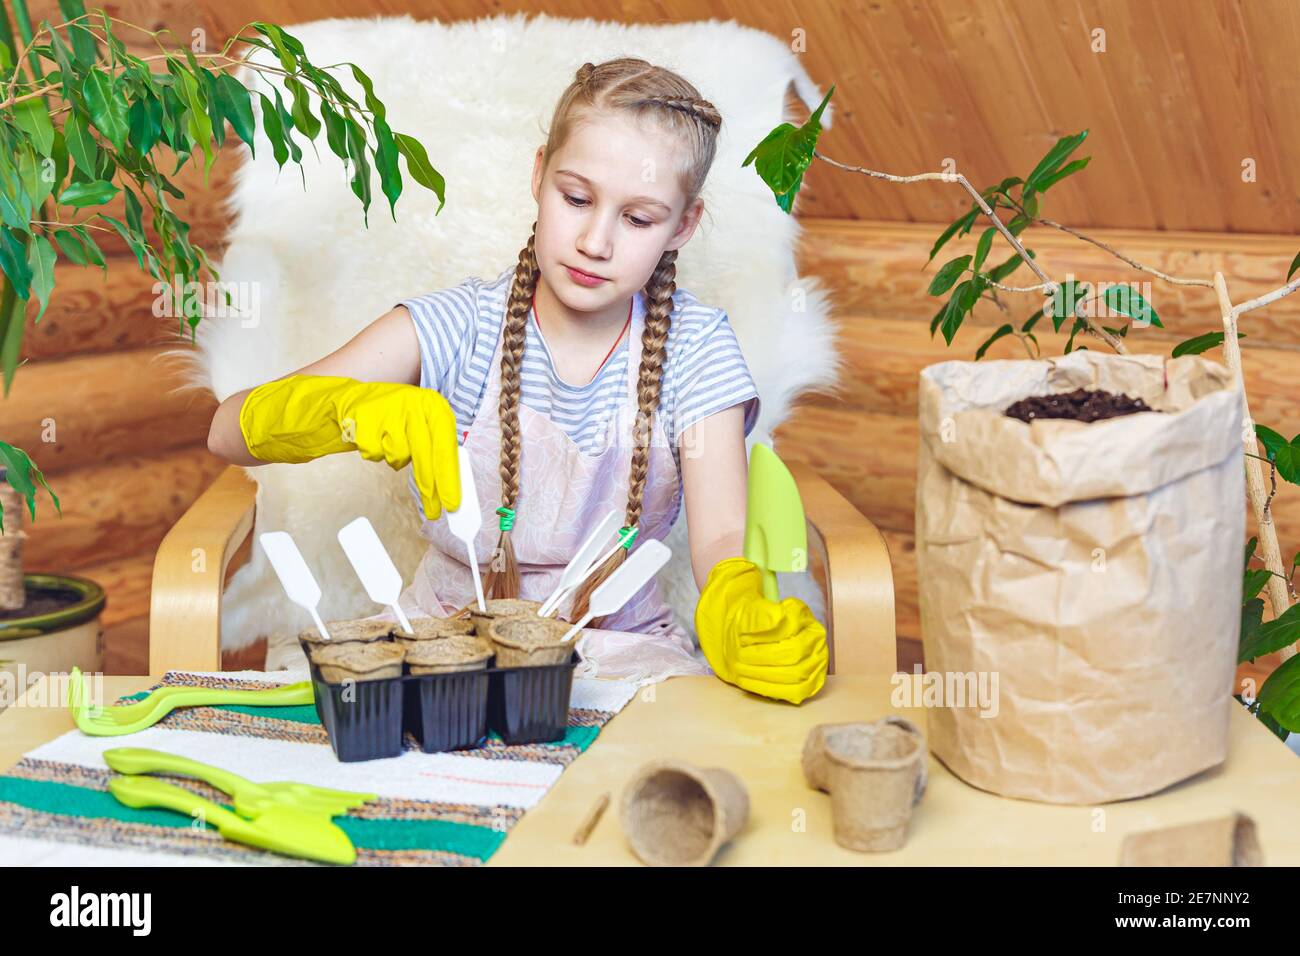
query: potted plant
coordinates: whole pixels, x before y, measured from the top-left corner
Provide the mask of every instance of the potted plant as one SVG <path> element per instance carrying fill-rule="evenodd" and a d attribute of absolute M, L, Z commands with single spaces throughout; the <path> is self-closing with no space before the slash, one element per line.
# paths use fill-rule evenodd
<path fill-rule="evenodd" d="M 299 40 L 275 24 L 259 21 L 245 25 L 217 52 L 205 52 L 201 43 L 166 46 L 162 34 L 98 11 L 87 13 L 81 0 L 59 0 L 62 22 L 41 21 L 34 29 L 25 0 L 14 0 L 12 25 L 7 6 L 0 9 L 0 368 L 7 397 L 18 367 L 28 303 L 35 299 L 39 323 L 53 294 L 55 266 L 61 258 L 76 265 L 109 268 L 96 238 L 119 236 L 166 295 L 179 289 L 180 334 L 189 326 L 191 341 L 208 297 L 197 282 L 206 272 L 229 305 L 230 297 L 203 249 L 189 241 L 189 226 L 170 208 L 168 197 L 185 198 L 164 171 L 164 160 L 175 160 L 171 176 L 202 154 L 205 179 L 229 126 L 251 152 L 259 121 L 280 166 L 303 157 L 295 132 L 313 142 L 323 129 L 330 150 L 344 162 L 352 190 L 368 216 L 375 170 L 392 215 L 404 185 L 398 157 L 405 157 L 407 174 L 443 201 L 444 181 L 415 137 L 391 130 L 369 77 L 357 65 L 345 62 L 359 91 L 352 96 L 329 71 L 312 64 Z M 6 607 L 10 620 L 0 619 L 0 658 L 13 657 L 48 627 L 90 626 L 103 605 L 103 593 L 95 583 L 68 576 L 26 575 L 26 607 Z M 27 452 L 0 440 L 3 491 L 23 497 L 34 522 L 38 481 L 59 511 L 59 499 Z M 128 51 L 117 30 L 144 33 L 158 50 L 142 57 Z M 0 542 L 8 538 L 15 556 L 24 533 L 14 519 L 16 508 L 0 518 Z M 269 83 L 271 95 L 250 90 L 233 73 L 242 68 L 281 83 Z M 274 53 L 278 67 L 249 62 L 248 55 L 258 48 Z M 122 203 L 121 218 L 107 213 L 110 203 Z M 231 55 L 237 41 L 248 45 L 244 56 Z M 72 647 L 68 636 L 45 646 Z M 51 600 L 73 602 L 62 608 L 46 607 Z M 87 669 L 88 656 L 75 656 L 79 665 Z M 18 603 L 12 585 L 8 605 Z M 61 661 L 42 652 L 40 661 Z"/>
<path fill-rule="evenodd" d="M 1010 336 L 1023 343 L 1032 366 L 1041 357 L 1035 332 L 1039 322 L 1050 322 L 1056 331 L 1068 330 L 1064 351 L 1071 354 L 1100 343 L 1124 360 L 1143 329 L 1162 324 L 1156 311 L 1144 297 L 1126 284 L 1095 290 L 1088 283 L 1052 280 L 1034 260 L 1034 251 L 1021 244 L 1020 236 L 1031 224 L 1061 230 L 1106 250 L 1132 267 L 1166 282 L 1214 289 L 1223 325 L 1180 343 L 1171 350 L 1174 361 L 1222 347 L 1225 369 L 1240 397 L 1237 441 L 1246 494 L 1258 533 L 1246 547 L 1244 580 L 1238 563 L 1232 573 L 1207 582 L 1217 610 L 1213 620 L 1227 632 L 1220 640 L 1235 648 L 1238 663 L 1279 651 L 1284 659 L 1251 700 L 1240 694 L 1236 698 L 1281 738 L 1300 730 L 1300 658 L 1294 645 L 1300 638 L 1300 613 L 1292 583 L 1300 555 L 1286 562 L 1278 540 L 1271 510 L 1277 479 L 1300 484 L 1300 435 L 1288 438 L 1252 420 L 1241 372 L 1238 316 L 1300 290 L 1300 254 L 1293 258 L 1282 285 L 1266 294 L 1242 303 L 1232 302 L 1223 275 L 1184 277 L 1167 275 L 1039 213 L 1041 197 L 1053 186 L 1087 167 L 1090 157 L 1071 158 L 1087 137 L 1088 130 L 1060 138 L 1025 177 L 1009 176 L 979 191 L 955 170 L 901 176 L 837 162 L 817 149 L 821 113 L 834 91 L 834 86 L 802 127 L 786 123 L 773 130 L 745 159 L 769 186 L 781 207 L 789 213 L 805 172 L 814 158 L 846 171 L 899 183 L 938 181 L 957 185 L 971 196 L 972 207 L 943 231 L 930 250 L 930 261 L 951 241 L 967 235 L 981 218 L 988 221 L 972 252 L 951 258 L 939 267 L 927 291 L 943 300 L 930 325 L 950 345 L 967 316 L 977 307 L 996 308 L 1004 320 L 974 354 L 978 362 L 996 340 Z M 1214 526 L 1231 525 L 1242 503 L 1235 483 L 1224 481 L 1213 509 Z M 1167 450 L 1171 456 L 1205 456 L 1225 439 L 1221 430 L 1203 436 L 1199 446 Z M 1044 299 L 1021 320 L 1014 320 L 1006 295 L 1041 295 Z M 1009 285 L 1012 275 L 1026 267 L 1036 279 L 1027 286 Z M 994 243 L 1000 239 L 1010 247 L 1007 259 L 990 263 Z M 1168 473 L 1187 472 L 1177 460 L 1163 463 Z M 923 566 L 920 575 L 924 621 L 927 583 Z M 1265 590 L 1274 615 L 1263 622 Z M 918 486 L 918 520 L 923 503 L 932 503 Z M 923 448 L 934 446 L 923 422 Z M 1006 375 L 1034 374 L 1001 369 Z M 1026 464 L 1000 463 L 1010 470 Z M 1011 216 L 1004 224 L 998 210 Z"/>
<path fill-rule="evenodd" d="M 103 590 L 96 582 L 79 576 L 23 572 L 22 543 L 26 537 L 21 520 L 22 501 L 17 491 L 6 482 L 0 482 L 0 510 L 6 520 L 4 533 L 0 535 L 0 711 L 15 702 L 33 680 L 42 674 L 66 673 L 75 666 L 93 674 L 102 668 L 103 634 L 99 619 L 107 600 Z"/>

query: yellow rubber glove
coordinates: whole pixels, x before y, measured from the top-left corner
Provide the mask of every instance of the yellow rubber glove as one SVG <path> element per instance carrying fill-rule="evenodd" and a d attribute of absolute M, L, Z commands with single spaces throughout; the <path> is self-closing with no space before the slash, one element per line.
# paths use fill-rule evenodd
<path fill-rule="evenodd" d="M 443 505 L 452 510 L 459 509 L 461 496 L 456 418 L 446 399 L 434 390 L 401 383 L 367 382 L 336 376 L 296 375 L 258 385 L 245 399 L 239 417 L 241 431 L 251 455 L 263 461 L 301 463 L 334 453 L 355 450 L 368 460 L 387 462 L 395 471 L 412 462 L 414 478 L 428 519 L 438 519 Z"/>
<path fill-rule="evenodd" d="M 774 603 L 763 595 L 761 570 L 742 556 L 719 561 L 709 573 L 695 612 L 696 631 L 704 655 L 719 678 L 752 693 L 797 704 L 816 693 L 824 685 L 829 659 L 825 630 L 804 602 L 792 597 Z"/>

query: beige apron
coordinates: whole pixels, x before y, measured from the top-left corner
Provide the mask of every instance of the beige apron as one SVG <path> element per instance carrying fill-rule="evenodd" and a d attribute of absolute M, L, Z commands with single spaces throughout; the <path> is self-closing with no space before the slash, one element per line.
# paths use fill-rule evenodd
<path fill-rule="evenodd" d="M 523 437 L 512 540 L 520 573 L 520 598 L 543 601 L 551 594 L 569 560 L 609 510 L 625 516 L 630 476 L 640 350 L 630 351 L 641 339 L 644 322 L 643 296 L 636 294 L 629 337 L 626 385 L 622 400 L 609 425 L 602 453 L 586 456 L 575 441 L 545 415 L 520 403 L 519 418 Z M 598 629 L 588 628 L 578 646 L 587 662 L 580 674 L 655 679 L 678 674 L 711 674 L 691 635 L 676 620 L 652 579 Z M 482 512 L 482 526 L 474 545 L 485 582 L 498 539 L 501 496 L 499 394 L 504 321 L 490 363 L 489 379 L 474 420 L 462 443 L 468 450 Z M 445 616 L 476 599 L 466 550 L 441 517 L 435 521 L 423 519 L 420 533 L 431 543 L 398 603 L 409 616 Z M 681 510 L 683 484 L 659 414 L 654 415 L 640 528 L 633 549 L 646 538 L 665 538 Z M 569 619 L 574 598 L 571 594 L 560 603 L 558 615 Z M 374 619 L 394 619 L 387 608 Z M 419 508 L 413 477 L 408 482 Z"/>

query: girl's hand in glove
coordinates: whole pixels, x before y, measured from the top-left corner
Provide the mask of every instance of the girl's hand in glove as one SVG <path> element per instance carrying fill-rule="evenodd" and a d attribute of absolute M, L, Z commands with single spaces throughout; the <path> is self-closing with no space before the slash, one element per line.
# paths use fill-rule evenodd
<path fill-rule="evenodd" d="M 762 573 L 756 565 L 740 556 L 719 561 L 710 572 L 696 608 L 695 623 L 702 651 L 718 677 L 743 689 L 767 697 L 798 703 L 818 692 L 824 683 L 829 659 L 824 627 L 816 620 L 807 605 L 793 597 L 775 603 L 762 594 Z"/>
<path fill-rule="evenodd" d="M 387 462 L 395 471 L 410 463 L 427 518 L 438 519 L 443 504 L 450 510 L 459 509 L 461 496 L 456 421 L 447 400 L 435 390 L 401 383 L 363 382 L 340 376 L 297 375 L 259 385 L 248 394 L 240 410 L 240 428 L 251 455 L 263 461 L 301 463 L 332 453 L 355 450 L 368 460 Z"/>

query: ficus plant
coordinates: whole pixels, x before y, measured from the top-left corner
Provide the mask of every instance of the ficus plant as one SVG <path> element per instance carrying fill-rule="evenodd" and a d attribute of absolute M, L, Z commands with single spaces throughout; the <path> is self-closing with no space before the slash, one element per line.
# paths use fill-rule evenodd
<path fill-rule="evenodd" d="M 1009 176 L 979 191 L 960 172 L 948 171 L 899 176 L 837 162 L 817 150 L 821 116 L 835 86 L 800 127 L 786 122 L 772 130 L 748 155 L 741 166 L 753 165 L 784 211 L 790 213 L 807 169 L 815 158 L 839 169 L 899 183 L 933 180 L 959 184 L 972 198 L 972 207 L 946 227 L 930 247 L 929 263 L 951 242 L 968 235 L 982 219 L 990 223 L 979 234 L 972 251 L 950 258 L 936 269 L 927 294 L 943 300 L 930 323 L 930 334 L 940 333 L 949 346 L 975 308 L 997 309 L 999 324 L 974 351 L 977 361 L 1002 337 L 1015 337 L 1032 359 L 1041 355 L 1035 329 L 1045 319 L 1058 333 L 1069 323 L 1064 352 L 1102 343 L 1121 354 L 1129 352 L 1125 342 L 1139 338 L 1143 328 L 1164 326 L 1152 304 L 1130 286 L 1118 283 L 1097 291 L 1084 282 L 1055 282 L 1043 272 L 1019 238 L 1031 225 L 1059 229 L 1106 250 L 1132 267 L 1168 282 L 1216 289 L 1224 325 L 1176 344 L 1171 351 L 1174 357 L 1222 348 L 1226 364 L 1236 375 L 1245 399 L 1237 325 L 1238 315 L 1275 301 L 1300 289 L 1300 253 L 1292 260 L 1283 285 L 1266 294 L 1235 306 L 1228 298 L 1223 276 L 1189 278 L 1169 276 L 1041 214 L 1042 199 L 1053 186 L 1086 168 L 1091 157 L 1071 158 L 1088 136 L 1088 130 L 1060 138 L 1025 177 Z M 1246 548 L 1239 663 L 1280 651 L 1284 662 L 1269 675 L 1252 701 L 1236 697 L 1280 738 L 1300 731 L 1300 656 L 1293 647 L 1300 638 L 1300 609 L 1294 587 L 1300 552 L 1284 565 L 1270 509 L 1278 480 L 1300 485 L 1300 434 L 1289 440 L 1273 429 L 1256 423 L 1243 444 L 1248 493 L 1260 532 Z M 1013 318 L 1011 305 L 997 293 L 1040 295 L 1046 299 L 1021 318 Z M 1037 281 L 1024 287 L 1006 284 L 1023 267 L 1032 272 Z M 1012 252 L 996 264 L 989 261 L 999 234 Z M 1263 622 L 1265 588 L 1274 611 L 1273 620 Z M 1269 466 L 1267 487 L 1261 467 Z"/>
<path fill-rule="evenodd" d="M 301 166 L 303 151 L 295 133 L 313 144 L 323 129 L 329 149 L 343 161 L 367 224 L 374 169 L 393 216 L 405 182 L 397 159 L 404 156 L 409 177 L 444 201 L 444 180 L 416 138 L 391 129 L 370 78 L 354 63 L 343 62 L 361 89 L 363 103 L 346 91 L 333 74 L 311 62 L 301 42 L 281 27 L 261 20 L 247 23 L 214 54 L 194 46 L 164 44 L 165 30 L 151 31 L 98 10 L 87 14 L 82 0 L 59 0 L 62 23 L 32 25 L 25 0 L 12 0 L 13 22 L 7 5 L 0 5 L 0 272 L 0 369 L 7 398 L 19 365 L 27 308 L 33 297 L 39 305 L 33 322 L 41 321 L 53 293 L 58 260 L 109 269 L 96 238 L 116 234 L 128 245 L 139 267 L 167 287 L 179 289 L 180 333 L 193 336 L 202 315 L 201 276 L 221 279 L 202 248 L 189 240 L 189 226 L 168 203 L 186 196 L 170 179 L 201 154 L 205 184 L 228 125 L 255 156 L 254 135 L 259 121 L 280 169 L 289 159 Z M 36 481 L 45 488 L 61 514 L 58 498 L 27 451 L 0 440 L 0 467 L 36 519 Z M 291 102 L 271 83 L 272 96 L 249 89 L 232 74 L 244 66 L 259 74 L 279 76 Z M 129 53 L 118 31 L 139 31 L 158 48 L 144 57 Z M 279 66 L 248 61 L 257 47 L 273 54 Z M 122 203 L 122 219 L 105 211 L 114 202 Z M 249 46 L 243 57 L 230 54 L 239 41 Z M 146 216 L 158 241 L 153 244 L 145 230 Z"/>

